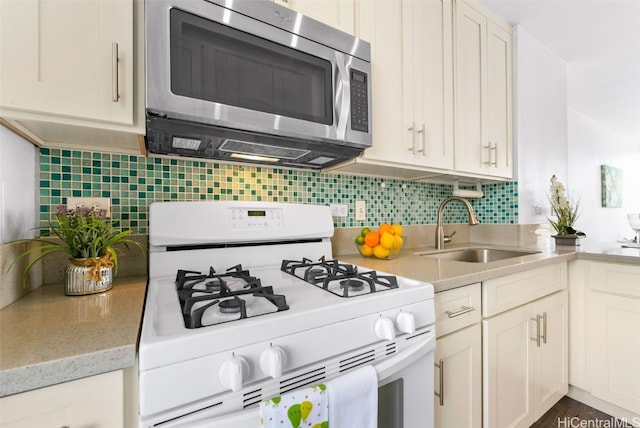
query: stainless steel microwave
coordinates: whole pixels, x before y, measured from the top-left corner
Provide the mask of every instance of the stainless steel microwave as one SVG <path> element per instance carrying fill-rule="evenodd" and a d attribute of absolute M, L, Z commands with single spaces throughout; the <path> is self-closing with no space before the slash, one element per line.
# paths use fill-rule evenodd
<path fill-rule="evenodd" d="M 355 157 L 372 144 L 371 120 L 371 78 L 370 45 L 366 42 L 267 0 L 145 0 L 146 63 L 146 135 L 148 148 L 151 153 L 321 169 Z"/>

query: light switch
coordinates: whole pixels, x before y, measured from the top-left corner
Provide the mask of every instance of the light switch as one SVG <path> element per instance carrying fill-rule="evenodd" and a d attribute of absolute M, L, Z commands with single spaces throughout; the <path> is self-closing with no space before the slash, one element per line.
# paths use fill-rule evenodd
<path fill-rule="evenodd" d="M 356 212 L 355 219 L 357 221 L 366 221 L 366 205 L 365 201 L 360 200 L 356 200 L 358 201 L 355 201 L 355 208 Z"/>

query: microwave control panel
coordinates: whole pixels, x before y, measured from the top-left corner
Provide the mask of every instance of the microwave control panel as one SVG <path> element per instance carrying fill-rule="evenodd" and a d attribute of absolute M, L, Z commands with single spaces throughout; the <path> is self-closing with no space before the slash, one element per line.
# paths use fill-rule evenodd
<path fill-rule="evenodd" d="M 367 74 L 353 69 L 350 72 L 351 104 L 351 129 L 367 133 L 369 129 L 368 107 Z"/>

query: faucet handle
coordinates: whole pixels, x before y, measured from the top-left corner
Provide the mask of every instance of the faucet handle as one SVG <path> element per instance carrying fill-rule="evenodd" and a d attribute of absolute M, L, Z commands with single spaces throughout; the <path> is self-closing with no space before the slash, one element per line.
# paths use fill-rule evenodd
<path fill-rule="evenodd" d="M 444 238 L 444 242 L 447 243 L 451 242 L 452 241 L 452 237 L 456 234 L 456 232 L 454 229 L 450 236 L 445 235 Z"/>

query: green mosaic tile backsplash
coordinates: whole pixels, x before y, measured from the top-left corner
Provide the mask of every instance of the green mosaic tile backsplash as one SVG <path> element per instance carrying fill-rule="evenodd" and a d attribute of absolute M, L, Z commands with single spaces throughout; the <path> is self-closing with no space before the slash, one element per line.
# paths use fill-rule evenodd
<path fill-rule="evenodd" d="M 425 183 L 300 170 L 213 163 L 183 159 L 169 159 L 105 153 L 40 148 L 40 225 L 45 231 L 58 205 L 66 204 L 67 197 L 106 197 L 111 199 L 112 217 L 122 229 L 130 229 L 135 233 L 148 233 L 148 205 L 157 201 L 211 200 L 251 200 L 321 204 L 340 203 L 349 205 L 349 218 L 334 218 L 335 227 L 358 227 L 368 225 L 376 226 L 382 222 L 395 222 L 406 225 L 421 224 L 435 224 L 438 207 L 445 198 L 451 195 L 452 185 Z M 481 222 L 494 224 L 517 223 L 518 214 L 517 199 L 517 182 L 483 185 L 485 197 L 471 200 Z M 451 203 L 445 210 L 445 223 L 465 223 L 468 217 L 461 203 Z M 367 222 L 355 222 L 355 200 L 364 200 L 367 205 Z"/>

